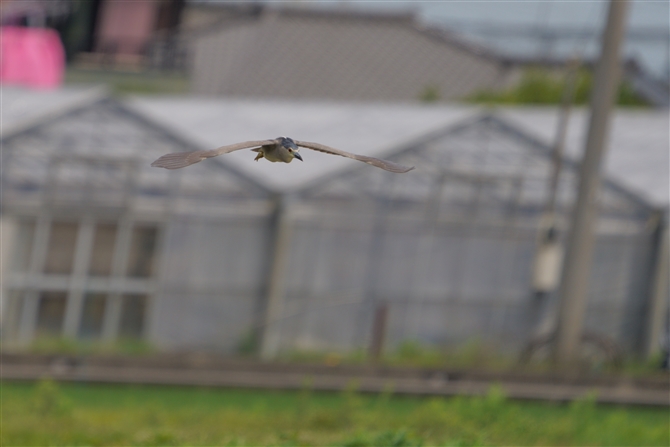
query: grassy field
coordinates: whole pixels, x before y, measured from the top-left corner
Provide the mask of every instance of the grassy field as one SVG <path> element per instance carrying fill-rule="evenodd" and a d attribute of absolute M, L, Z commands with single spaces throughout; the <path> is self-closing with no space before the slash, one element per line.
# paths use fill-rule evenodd
<path fill-rule="evenodd" d="M 377 395 L 361 395 L 355 391 L 355 383 L 344 393 L 312 393 L 307 385 L 301 392 L 278 392 L 201 388 L 79 384 L 59 384 L 47 381 L 39 383 L 3 382 L 2 387 L 2 431 L 0 440 L 3 446 L 48 445 L 124 445 L 295 446 L 414 446 L 537 445 L 668 446 L 670 426 L 668 409 L 598 406 L 590 398 L 565 405 L 508 401 L 498 388 L 493 387 L 487 397 L 438 399 L 394 396 L 391 391 Z"/>

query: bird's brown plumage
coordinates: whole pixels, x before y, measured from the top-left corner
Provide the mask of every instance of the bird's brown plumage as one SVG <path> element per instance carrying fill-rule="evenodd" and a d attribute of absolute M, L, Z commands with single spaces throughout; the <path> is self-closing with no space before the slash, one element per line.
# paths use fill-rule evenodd
<path fill-rule="evenodd" d="M 415 167 L 408 167 L 392 162 L 385 160 L 372 157 L 355 154 L 323 145 L 319 143 L 296 141 L 296 146 L 303 147 L 317 151 L 334 155 L 345 157 L 364 162 L 366 163 L 394 173 L 404 173 L 412 170 Z"/>
<path fill-rule="evenodd" d="M 205 159 L 248 148 L 254 148 L 262 146 L 275 144 L 275 140 L 259 140 L 257 141 L 248 141 L 224 146 L 211 150 L 202 150 L 187 152 L 172 153 L 164 155 L 152 163 L 151 166 L 156 167 L 160 167 L 168 169 L 179 169 L 199 162 Z"/>

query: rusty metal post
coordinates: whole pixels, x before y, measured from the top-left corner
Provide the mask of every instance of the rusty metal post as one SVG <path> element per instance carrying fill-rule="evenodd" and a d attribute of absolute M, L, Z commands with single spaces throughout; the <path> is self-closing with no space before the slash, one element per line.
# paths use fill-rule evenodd
<path fill-rule="evenodd" d="M 369 354 L 372 361 L 377 362 L 380 358 L 383 351 L 385 339 L 388 314 L 388 303 L 379 303 L 375 310 Z"/>

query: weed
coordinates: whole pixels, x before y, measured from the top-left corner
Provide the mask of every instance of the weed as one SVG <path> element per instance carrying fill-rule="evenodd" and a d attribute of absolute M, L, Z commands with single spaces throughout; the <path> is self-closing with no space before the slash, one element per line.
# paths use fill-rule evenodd
<path fill-rule="evenodd" d="M 376 401 L 377 408 L 385 408 L 389 403 L 393 394 L 395 388 L 395 384 L 392 380 L 388 380 L 384 385 L 382 392 L 378 394 Z"/>
<path fill-rule="evenodd" d="M 407 430 L 402 429 L 395 431 L 387 430 L 375 435 L 371 435 L 367 433 L 358 433 L 353 437 L 341 443 L 343 447 L 421 447 L 423 444 L 423 440 L 408 433 Z"/>
<path fill-rule="evenodd" d="M 426 85 L 419 94 L 419 100 L 423 102 L 430 103 L 438 101 L 441 99 L 440 91 L 438 86 L 434 85 Z"/>
<path fill-rule="evenodd" d="M 495 104 L 561 104 L 565 82 L 564 78 L 554 74 L 543 68 L 536 67 L 527 69 L 523 74 L 518 84 L 504 91 L 481 91 L 469 96 L 468 100 L 473 102 Z M 593 75 L 587 70 L 582 70 L 578 73 L 575 89 L 574 100 L 575 104 L 586 104 L 589 100 L 591 93 L 593 81 Z M 647 102 L 638 96 L 628 82 L 624 81 L 619 88 L 617 104 L 625 106 L 648 106 Z"/>
<path fill-rule="evenodd" d="M 53 380 L 46 379 L 39 382 L 36 387 L 32 401 L 35 412 L 41 416 L 62 416 L 69 415 L 72 409 L 72 404 L 60 391 L 59 387 Z"/>
<path fill-rule="evenodd" d="M 297 411 L 298 417 L 304 417 L 307 413 L 310 407 L 310 403 L 311 403 L 314 379 L 312 376 L 307 376 L 303 378 L 302 385 L 299 396 Z"/>
<path fill-rule="evenodd" d="M 237 348 L 237 353 L 242 356 L 252 356 L 257 352 L 259 344 L 258 336 L 257 331 L 250 330 L 242 336 L 238 343 Z"/>

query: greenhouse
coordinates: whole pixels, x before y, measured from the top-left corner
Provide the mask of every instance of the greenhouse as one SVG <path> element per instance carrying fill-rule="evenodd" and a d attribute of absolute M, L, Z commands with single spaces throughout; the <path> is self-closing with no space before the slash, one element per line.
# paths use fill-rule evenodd
<path fill-rule="evenodd" d="M 44 335 L 110 341 L 125 337 L 139 338 L 162 350 L 212 350 L 232 354 L 254 338 L 266 357 L 293 350 L 348 351 L 369 347 L 376 319 L 383 309 L 387 349 L 409 340 L 436 346 L 449 346 L 476 339 L 512 352 L 520 350 L 541 324 L 554 293 L 539 297 L 534 291 L 532 273 L 551 175 L 551 148 L 557 120 L 556 109 L 487 109 L 462 105 L 379 104 L 221 100 L 192 97 L 115 99 L 100 90 L 66 89 L 52 92 L 4 91 L 2 170 L 3 340 L 20 347 Z M 649 311 L 653 298 L 668 291 L 657 290 L 661 239 L 667 225 L 668 181 L 668 111 L 619 111 L 615 117 L 601 195 L 596 248 L 585 329 L 611 338 L 632 352 L 661 330 Z M 253 154 L 242 150 L 177 172 L 151 168 L 150 163 L 164 153 L 205 148 L 280 135 L 319 142 L 366 155 L 382 156 L 417 168 L 406 175 L 392 174 L 351 160 L 303 150 L 304 163 L 281 165 L 253 161 Z M 573 113 L 557 195 L 558 238 L 564 241 L 578 180 L 576 158 L 581 149 L 588 114 L 582 110 Z"/>

